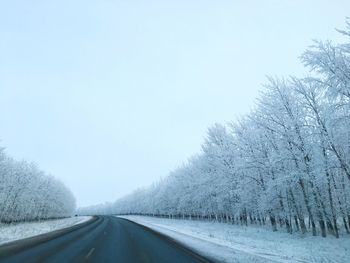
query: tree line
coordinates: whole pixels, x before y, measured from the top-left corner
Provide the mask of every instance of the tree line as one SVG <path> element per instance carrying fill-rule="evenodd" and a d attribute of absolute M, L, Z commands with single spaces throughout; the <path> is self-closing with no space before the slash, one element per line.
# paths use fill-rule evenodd
<path fill-rule="evenodd" d="M 76 208 L 75 198 L 69 189 L 63 183 L 52 176 L 46 174 L 38 168 L 35 164 L 24 161 L 17 161 L 6 155 L 3 149 L 0 149 L 0 223 L 9 223 L 23 221 L 29 221 L 45 219 L 58 218 L 71 216 L 74 212 Z"/>
<path fill-rule="evenodd" d="M 181 167 L 170 173 L 167 177 L 147 188 L 140 189 L 113 203 L 82 209 L 80 213 L 99 213 L 136 214 L 166 216 L 173 218 L 189 218 L 210 219 L 237 224 L 271 225 L 273 232 L 283 228 L 288 232 L 307 232 L 325 237 L 329 234 L 339 237 L 339 233 L 350 233 L 350 42 L 334 44 L 330 41 L 317 41 L 304 52 L 301 59 L 307 70 L 306 77 L 269 78 L 257 101 L 255 108 L 247 115 L 234 122 L 223 125 L 216 124 L 209 128 L 200 153 L 190 159 Z M 348 20 L 346 30 L 338 30 L 348 41 L 350 36 L 350 24 Z"/>

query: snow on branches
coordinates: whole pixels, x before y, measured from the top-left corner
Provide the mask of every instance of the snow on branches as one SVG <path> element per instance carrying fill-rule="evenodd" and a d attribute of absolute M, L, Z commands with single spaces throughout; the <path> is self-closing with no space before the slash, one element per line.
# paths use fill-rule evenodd
<path fill-rule="evenodd" d="M 210 128 L 202 148 L 202 152 L 188 161 L 186 165 L 174 171 L 166 178 L 149 188 L 137 191 L 113 203 L 94 210 L 108 213 L 156 215 L 174 217 L 212 219 L 233 223 L 246 224 L 271 224 L 273 231 L 283 228 L 290 233 L 297 231 L 303 233 L 310 231 L 314 235 L 320 234 L 325 237 L 328 233 L 338 237 L 341 231 L 350 233 L 350 50 L 350 43 L 334 45 L 330 42 L 317 42 L 314 46 L 307 50 L 302 57 L 303 63 L 310 69 L 308 77 L 302 78 L 276 79 L 270 78 L 258 100 L 255 110 L 240 120 L 227 125 L 217 124 Z M 348 29 L 339 33 L 350 37 L 350 23 Z M 87 213 L 93 210 L 85 209 Z"/>
<path fill-rule="evenodd" d="M 5 223 L 9 223 L 19 221 L 28 221 L 55 218 L 67 217 L 72 215 L 75 210 L 75 199 L 73 195 L 67 187 L 63 183 L 51 176 L 47 175 L 39 169 L 36 165 L 23 161 L 16 161 L 5 155 L 4 151 L 0 149 L 0 222 Z"/>

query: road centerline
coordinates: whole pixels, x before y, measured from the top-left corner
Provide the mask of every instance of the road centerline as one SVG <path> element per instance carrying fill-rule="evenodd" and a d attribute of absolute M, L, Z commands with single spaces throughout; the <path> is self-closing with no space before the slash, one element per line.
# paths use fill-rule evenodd
<path fill-rule="evenodd" d="M 95 248 L 92 248 L 88 253 L 85 258 L 87 259 L 92 255 L 95 250 Z"/>

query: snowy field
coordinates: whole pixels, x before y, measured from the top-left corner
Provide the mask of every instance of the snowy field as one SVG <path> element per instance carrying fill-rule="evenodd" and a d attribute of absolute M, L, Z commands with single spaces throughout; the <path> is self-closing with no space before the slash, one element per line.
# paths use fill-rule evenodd
<path fill-rule="evenodd" d="M 330 236 L 326 238 L 307 236 L 302 236 L 298 234 L 291 235 L 283 232 L 273 232 L 269 229 L 265 229 L 260 227 L 246 227 L 212 222 L 194 221 L 174 219 L 168 219 L 138 216 L 123 216 L 123 217 L 163 233 L 187 245 L 202 254 L 222 262 L 280 262 L 289 263 L 296 262 L 329 263 L 346 263 L 350 262 L 350 236 L 343 236 L 339 239 Z"/>
<path fill-rule="evenodd" d="M 77 224 L 82 223 L 90 219 L 90 216 L 78 216 L 80 217 L 75 217 L 60 219 L 31 222 L 11 224 L 0 224 L 0 245 L 13 241 L 34 236 L 61 229 L 69 227 Z"/>

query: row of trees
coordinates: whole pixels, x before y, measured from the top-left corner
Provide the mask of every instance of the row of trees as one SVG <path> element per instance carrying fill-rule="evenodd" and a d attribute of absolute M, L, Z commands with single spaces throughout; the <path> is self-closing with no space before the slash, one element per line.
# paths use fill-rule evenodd
<path fill-rule="evenodd" d="M 39 170 L 37 166 L 24 161 L 16 161 L 6 155 L 2 149 L 0 149 L 0 222 L 9 223 L 19 221 L 26 221 L 65 217 L 71 216 L 75 210 L 75 199 L 73 195 L 63 183 Z"/>
<path fill-rule="evenodd" d="M 172 217 L 206 218 L 242 224 L 271 224 L 273 231 L 283 228 L 290 233 L 297 231 L 304 233 L 309 231 L 314 235 L 320 234 L 324 237 L 329 233 L 338 237 L 341 231 L 350 233 L 350 47 L 349 43 L 335 45 L 330 42 L 315 42 L 315 45 L 303 54 L 302 61 L 309 70 L 309 76 L 302 78 L 278 79 L 270 78 L 258 100 L 256 107 L 250 114 L 233 123 L 225 125 L 217 124 L 210 128 L 202 148 L 202 152 L 174 171 L 166 178 L 148 188 L 139 190 L 113 203 L 84 209 L 82 213 L 103 213 L 161 215 Z M 350 37 L 350 24 L 347 24 L 347 30 L 339 33 Z"/>

